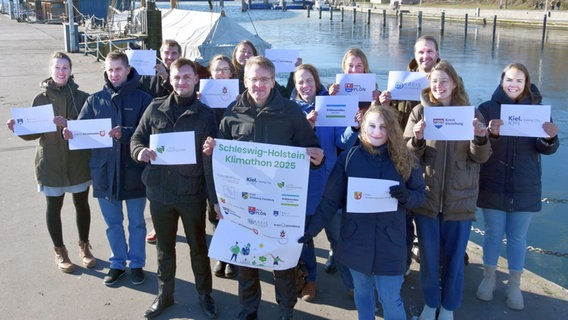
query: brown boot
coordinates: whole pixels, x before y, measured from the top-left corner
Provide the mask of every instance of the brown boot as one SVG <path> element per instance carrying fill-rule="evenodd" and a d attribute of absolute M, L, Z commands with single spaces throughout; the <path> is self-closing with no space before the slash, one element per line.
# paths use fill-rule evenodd
<path fill-rule="evenodd" d="M 316 296 L 316 282 L 306 282 L 301 292 L 301 299 L 305 301 L 309 302 L 314 300 Z"/>
<path fill-rule="evenodd" d="M 72 273 L 74 270 L 74 266 L 71 262 L 68 256 L 68 253 L 64 245 L 60 247 L 54 247 L 55 253 L 55 261 L 57 265 L 60 270 L 66 273 Z"/>
<path fill-rule="evenodd" d="M 89 242 L 87 241 L 79 241 L 80 252 L 80 256 L 82 260 L 83 265 L 87 268 L 91 268 L 95 266 L 96 262 L 95 258 L 90 251 L 92 248 Z"/>

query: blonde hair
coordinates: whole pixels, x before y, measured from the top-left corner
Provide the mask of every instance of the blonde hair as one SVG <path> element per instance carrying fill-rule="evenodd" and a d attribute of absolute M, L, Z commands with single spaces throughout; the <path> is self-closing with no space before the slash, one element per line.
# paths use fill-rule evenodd
<path fill-rule="evenodd" d="M 376 153 L 376 151 L 372 145 L 367 139 L 365 125 L 369 117 L 369 115 L 375 113 L 380 115 L 383 119 L 387 133 L 387 147 L 389 155 L 394 164 L 397 171 L 403 178 L 404 182 L 408 180 L 411 174 L 412 168 L 418 167 L 415 155 L 406 146 L 404 139 L 402 130 L 398 123 L 398 116 L 392 108 L 379 105 L 372 105 L 365 113 L 363 117 L 359 138 L 364 148 L 371 153 Z"/>
<path fill-rule="evenodd" d="M 342 69 L 344 73 L 345 71 L 345 64 L 348 57 L 353 56 L 358 57 L 361 59 L 364 66 L 364 73 L 371 73 L 369 67 L 368 59 L 367 58 L 364 52 L 359 48 L 350 48 L 345 54 L 342 61 Z"/>

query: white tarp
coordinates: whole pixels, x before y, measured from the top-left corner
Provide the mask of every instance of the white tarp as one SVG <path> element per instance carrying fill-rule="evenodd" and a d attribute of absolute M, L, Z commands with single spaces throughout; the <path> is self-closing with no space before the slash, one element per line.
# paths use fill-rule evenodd
<path fill-rule="evenodd" d="M 235 46 L 243 40 L 247 39 L 253 43 L 258 51 L 259 55 L 264 55 L 265 49 L 270 48 L 270 44 L 250 32 L 231 19 L 218 13 L 196 11 L 177 9 L 172 9 L 162 12 L 162 39 L 174 39 L 181 45 L 184 57 L 207 66 L 209 61 L 215 54 L 221 54 L 231 57 Z"/>

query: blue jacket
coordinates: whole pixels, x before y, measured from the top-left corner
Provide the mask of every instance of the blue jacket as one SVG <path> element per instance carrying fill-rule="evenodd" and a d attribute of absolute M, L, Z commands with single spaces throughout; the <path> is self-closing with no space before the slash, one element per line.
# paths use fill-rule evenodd
<path fill-rule="evenodd" d="M 337 250 L 334 254 L 338 260 L 348 267 L 364 274 L 385 275 L 403 275 L 406 269 L 406 209 L 416 208 L 425 200 L 425 185 L 420 167 L 417 163 L 408 180 L 404 182 L 402 177 L 396 170 L 395 166 L 390 157 L 386 145 L 377 148 L 378 154 L 374 155 L 369 153 L 363 146 L 359 145 L 341 153 L 328 180 L 322 200 L 318 206 L 315 213 L 306 229 L 307 234 L 315 236 L 319 233 L 340 207 L 345 212 L 341 216 L 340 239 Z M 405 185 L 410 194 L 409 200 L 403 204 L 399 203 L 397 211 L 370 213 L 352 213 L 346 212 L 346 200 L 348 196 L 347 191 L 348 177 L 354 177 L 393 180 Z M 346 158 L 351 151 L 351 155 L 346 166 Z"/>
<path fill-rule="evenodd" d="M 111 85 L 105 72 L 105 84 L 102 90 L 88 97 L 77 119 L 95 119 L 110 118 L 113 126 L 122 126 L 121 140 L 113 140 L 113 148 L 107 148 L 93 149 L 90 163 L 90 167 L 93 184 L 93 196 L 110 200 L 121 200 L 145 197 L 145 189 L 140 178 L 145 165 L 135 162 L 130 156 L 130 139 L 135 130 L 142 115 L 152 99 L 150 95 L 138 88 L 139 84 L 139 75 L 133 67 L 124 85 L 117 90 Z"/>
<path fill-rule="evenodd" d="M 541 154 L 549 155 L 555 153 L 559 146 L 559 140 L 556 136 L 550 143 L 541 138 L 504 136 L 494 138 L 490 136 L 490 141 L 493 153 L 489 160 L 481 166 L 480 177 L 479 194 L 477 203 L 478 207 L 494 209 L 509 212 L 523 211 L 536 212 L 541 210 L 541 192 L 542 188 L 541 177 L 542 172 L 541 163 Z M 487 123 L 493 119 L 500 119 L 501 109 L 501 104 L 540 104 L 541 96 L 536 86 L 532 86 L 531 90 L 536 99 L 534 103 L 528 99 L 516 102 L 509 98 L 499 85 L 493 94 L 491 100 L 480 104 L 479 109 Z"/>
<path fill-rule="evenodd" d="M 345 127 L 316 127 L 315 132 L 326 157 L 325 163 L 317 169 L 310 169 L 309 177 L 306 214 L 312 216 L 323 195 L 324 188 L 330 173 L 337 159 L 338 151 L 345 149 L 345 135 L 347 132 Z M 306 116 L 315 109 L 315 102 L 309 104 L 303 100 L 299 99 L 293 99 L 302 109 Z M 324 96 L 329 94 L 323 85 L 317 96 Z M 296 97 L 296 92 L 295 88 L 290 96 Z M 349 133 L 353 132 L 349 130 Z"/>

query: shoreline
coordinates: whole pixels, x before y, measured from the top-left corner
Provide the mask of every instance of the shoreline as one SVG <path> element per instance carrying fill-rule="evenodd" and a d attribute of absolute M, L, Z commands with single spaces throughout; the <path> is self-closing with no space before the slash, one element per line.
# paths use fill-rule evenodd
<path fill-rule="evenodd" d="M 500 9 L 484 7 L 478 8 L 460 7 L 457 5 L 450 5 L 446 7 L 435 6 L 405 5 L 401 5 L 399 10 L 393 10 L 388 4 L 376 4 L 365 2 L 357 2 L 355 7 L 351 6 L 340 6 L 346 13 L 350 13 L 354 8 L 359 13 L 363 14 L 366 20 L 365 14 L 370 10 L 373 15 L 382 15 L 385 9 L 387 16 L 396 16 L 402 13 L 404 17 L 411 17 L 416 20 L 421 11 L 423 19 L 434 20 L 440 20 L 443 12 L 446 21 L 465 21 L 465 15 L 468 14 L 468 23 L 480 25 L 493 25 L 493 20 L 496 15 L 497 26 L 523 26 L 542 29 L 546 14 L 546 28 L 557 29 L 568 29 L 568 10 L 553 11 L 549 11 L 550 15 L 549 17 L 544 10 L 526 9 Z M 321 17 L 330 15 L 324 13 Z M 334 13 L 335 16 L 340 13 Z"/>

